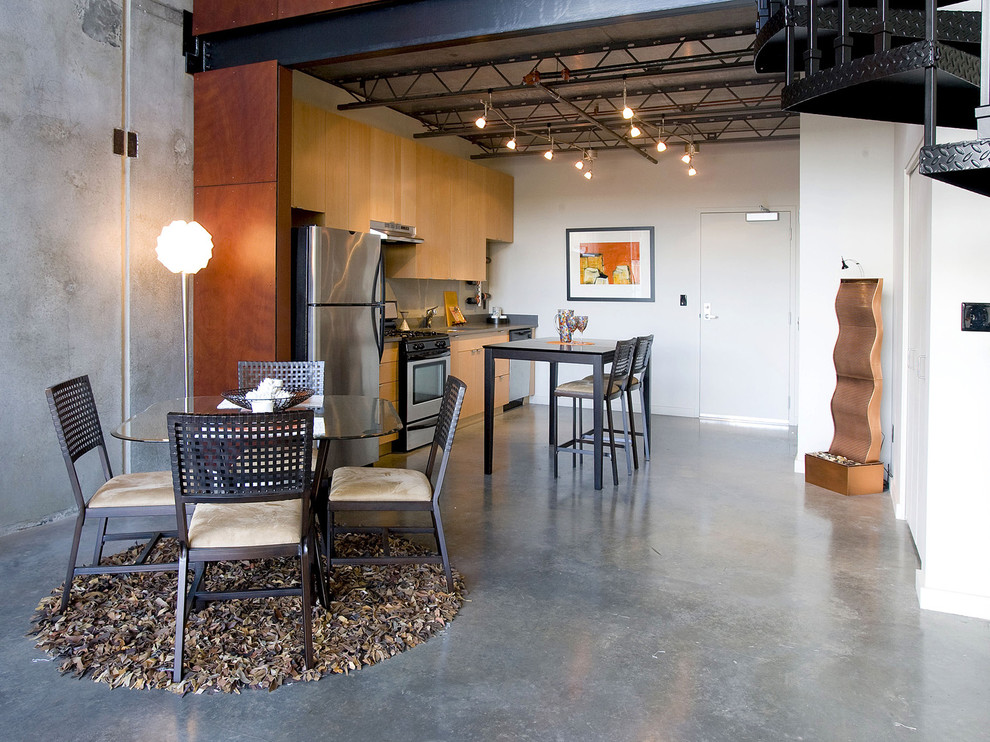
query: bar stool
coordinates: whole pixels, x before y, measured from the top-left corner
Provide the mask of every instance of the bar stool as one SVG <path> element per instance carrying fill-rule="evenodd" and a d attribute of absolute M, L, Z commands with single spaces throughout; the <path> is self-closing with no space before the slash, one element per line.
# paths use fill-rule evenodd
<path fill-rule="evenodd" d="M 609 375 L 604 385 L 604 398 L 607 427 L 601 432 L 607 432 L 614 484 L 619 484 L 615 449 L 618 444 L 625 449 L 628 473 L 633 473 L 629 448 L 634 447 L 635 433 L 631 416 L 627 416 L 626 405 L 626 390 L 630 377 L 636 343 L 636 339 L 618 341 Z M 582 418 L 583 400 L 594 399 L 593 376 L 580 380 L 567 382 L 558 386 L 554 391 L 553 405 L 561 398 L 571 398 L 574 412 L 572 423 L 572 439 L 562 444 L 558 444 L 558 432 L 556 427 L 553 431 L 554 477 L 558 475 L 557 457 L 560 452 L 571 453 L 576 462 L 576 455 L 589 455 L 595 452 L 584 449 L 584 444 L 590 442 L 595 431 L 584 431 Z M 620 399 L 624 435 L 620 442 L 616 440 L 611 401 L 616 398 Z"/>

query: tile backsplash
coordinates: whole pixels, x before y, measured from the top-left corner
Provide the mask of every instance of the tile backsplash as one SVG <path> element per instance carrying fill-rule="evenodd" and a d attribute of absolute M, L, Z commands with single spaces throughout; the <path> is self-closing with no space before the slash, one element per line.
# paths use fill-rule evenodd
<path fill-rule="evenodd" d="M 396 300 L 399 311 L 404 313 L 411 327 L 416 327 L 428 308 L 438 305 L 438 316 L 442 322 L 445 291 L 457 292 L 459 306 L 464 315 L 488 313 L 480 306 L 466 302 L 468 297 L 474 297 L 478 288 L 464 281 L 417 279 L 386 279 L 386 300 Z M 483 287 L 488 287 L 486 282 Z"/>

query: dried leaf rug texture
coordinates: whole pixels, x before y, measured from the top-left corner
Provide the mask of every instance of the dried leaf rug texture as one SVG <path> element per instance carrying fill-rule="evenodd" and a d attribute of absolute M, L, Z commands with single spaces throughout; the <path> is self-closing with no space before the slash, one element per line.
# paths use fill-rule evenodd
<path fill-rule="evenodd" d="M 39 603 L 29 635 L 37 638 L 36 645 L 58 660 L 60 672 L 132 689 L 166 689 L 175 693 L 238 692 L 245 688 L 273 690 L 292 681 L 316 680 L 329 673 L 344 673 L 385 660 L 426 640 L 446 627 L 465 601 L 462 576 L 454 570 L 454 591 L 448 593 L 441 565 L 343 566 L 333 570 L 330 610 L 317 604 L 313 616 L 315 667 L 304 671 L 301 600 L 295 597 L 218 601 L 190 614 L 186 629 L 186 673 L 181 683 L 172 683 L 176 594 L 175 572 L 77 576 L 73 582 L 70 602 L 63 616 L 54 612 L 60 601 L 61 585 Z M 262 563 L 226 562 L 207 569 L 206 589 L 243 590 L 261 576 L 269 584 L 298 584 L 298 559 L 269 559 Z M 375 536 L 353 535 L 337 541 L 341 556 L 375 553 Z M 177 560 L 175 540 L 165 538 L 148 560 L 163 563 Z M 391 539 L 392 554 L 423 553 L 422 547 L 404 539 Z M 141 549 L 137 547 L 105 559 L 104 563 L 129 563 Z"/>

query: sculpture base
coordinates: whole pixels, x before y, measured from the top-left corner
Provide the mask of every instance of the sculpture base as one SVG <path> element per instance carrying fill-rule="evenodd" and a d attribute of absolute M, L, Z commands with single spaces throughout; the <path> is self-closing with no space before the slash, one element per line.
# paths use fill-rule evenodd
<path fill-rule="evenodd" d="M 844 495 L 857 495 L 881 493 L 884 489 L 884 466 L 882 462 L 865 464 L 845 464 L 829 460 L 809 452 L 805 458 L 805 479 L 807 483 L 819 486 Z"/>

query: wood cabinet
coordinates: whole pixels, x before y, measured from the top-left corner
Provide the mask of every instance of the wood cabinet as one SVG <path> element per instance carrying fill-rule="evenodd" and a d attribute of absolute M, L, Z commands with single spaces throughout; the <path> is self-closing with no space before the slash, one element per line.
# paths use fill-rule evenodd
<path fill-rule="evenodd" d="M 487 279 L 487 240 L 512 241 L 513 182 L 511 177 L 398 136 L 334 114 L 315 106 L 297 101 L 293 105 L 291 206 L 308 211 L 323 213 L 325 226 L 366 232 L 372 219 L 414 225 L 424 240 L 423 244 L 386 247 L 386 276 L 404 278 L 477 281 Z"/>
<path fill-rule="evenodd" d="M 398 343 L 387 343 L 384 349 L 380 363 L 379 390 L 379 397 L 391 401 L 394 407 L 399 411 L 398 396 L 398 370 L 399 366 L 398 355 Z M 397 432 L 379 439 L 380 445 L 389 449 L 389 444 L 398 438 Z"/>
<path fill-rule="evenodd" d="M 504 242 L 513 242 L 514 179 L 510 175 L 484 167 L 484 176 L 483 193 L 484 199 L 485 237 L 490 240 Z"/>
<path fill-rule="evenodd" d="M 451 373 L 466 383 L 467 387 L 462 407 L 461 415 L 466 418 L 484 413 L 484 345 L 508 341 L 508 332 L 500 332 L 455 339 L 451 344 Z M 504 359 L 497 359 L 495 363 L 495 405 L 498 409 L 509 401 L 509 361 Z"/>

